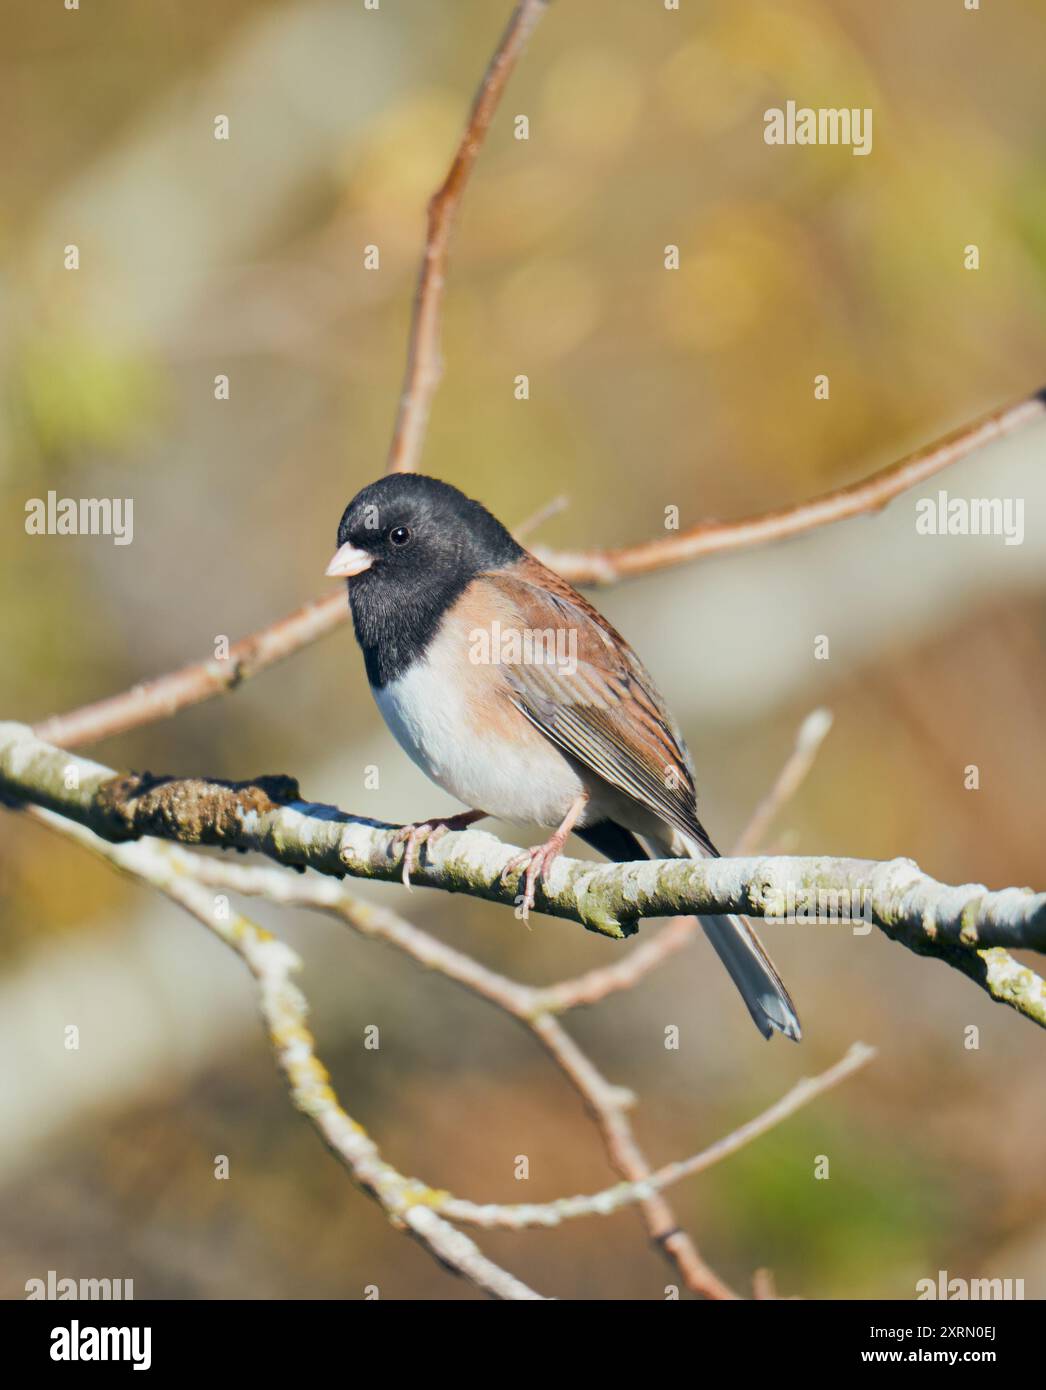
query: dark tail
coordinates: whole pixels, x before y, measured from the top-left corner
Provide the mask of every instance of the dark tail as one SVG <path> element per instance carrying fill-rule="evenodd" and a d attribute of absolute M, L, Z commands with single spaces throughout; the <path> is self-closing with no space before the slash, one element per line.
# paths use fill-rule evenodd
<path fill-rule="evenodd" d="M 754 1021 L 764 1037 L 770 1038 L 775 1030 L 796 1041 L 801 1039 L 801 1028 L 795 1008 L 784 984 L 747 918 L 736 915 L 699 919 L 704 930 L 739 991 Z"/>
<path fill-rule="evenodd" d="M 741 995 L 753 1020 L 765 1038 L 769 1038 L 776 1031 L 795 1041 L 801 1040 L 801 1028 L 795 1007 L 784 984 L 747 918 L 732 915 L 699 919 L 702 927 Z M 606 857 L 618 863 L 650 857 L 638 839 L 626 829 L 608 820 L 576 832 Z M 703 857 L 699 846 L 667 830 L 665 839 L 656 843 L 655 848 L 666 857 Z"/>

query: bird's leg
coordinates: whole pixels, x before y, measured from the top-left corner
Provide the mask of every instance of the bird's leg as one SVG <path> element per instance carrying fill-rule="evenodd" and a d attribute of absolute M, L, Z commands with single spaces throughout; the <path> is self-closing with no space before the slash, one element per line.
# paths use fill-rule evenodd
<path fill-rule="evenodd" d="M 559 827 L 545 843 L 513 857 L 506 865 L 501 874 L 502 880 L 526 870 L 523 896 L 520 905 L 522 909 L 522 920 L 527 920 L 530 909 L 534 907 L 536 885 L 546 876 L 555 860 L 562 851 L 566 841 L 588 801 L 588 794 L 584 793 L 573 802 Z"/>
<path fill-rule="evenodd" d="M 396 831 L 391 845 L 404 844 L 402 867 L 402 879 L 404 886 L 410 889 L 410 875 L 417 862 L 418 849 L 423 842 L 432 847 L 447 831 L 462 830 L 486 816 L 484 811 L 473 810 L 446 817 L 440 817 L 402 826 Z"/>

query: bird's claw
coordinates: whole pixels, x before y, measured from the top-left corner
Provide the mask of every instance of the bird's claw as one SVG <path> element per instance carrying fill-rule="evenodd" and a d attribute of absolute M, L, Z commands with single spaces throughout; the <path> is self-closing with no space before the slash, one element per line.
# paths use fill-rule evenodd
<path fill-rule="evenodd" d="M 393 846 L 403 844 L 404 848 L 403 853 L 401 878 L 405 887 L 410 891 L 411 887 L 410 876 L 417 863 L 419 847 L 424 843 L 435 844 L 448 828 L 445 822 L 435 821 L 427 821 L 399 827 L 392 841 Z"/>
<path fill-rule="evenodd" d="M 511 858 L 501 872 L 500 879 L 505 882 L 514 875 L 522 875 L 525 869 L 522 897 L 517 900 L 520 917 L 524 922 L 528 921 L 530 911 L 535 905 L 537 883 L 543 881 L 563 847 L 563 840 L 553 836 L 548 842 L 525 851 Z"/>
<path fill-rule="evenodd" d="M 463 829 L 483 816 L 484 812 L 465 812 L 458 815 L 433 819 L 402 826 L 397 830 L 392 839 L 391 846 L 404 845 L 401 877 L 405 888 L 411 889 L 410 877 L 418 861 L 418 850 L 423 843 L 433 847 L 448 831 Z"/>

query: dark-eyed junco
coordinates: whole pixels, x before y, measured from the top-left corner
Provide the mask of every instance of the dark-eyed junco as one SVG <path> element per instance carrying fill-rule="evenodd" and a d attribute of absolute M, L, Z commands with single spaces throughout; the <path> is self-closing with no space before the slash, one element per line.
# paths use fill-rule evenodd
<path fill-rule="evenodd" d="M 412 473 L 387 476 L 359 491 L 341 518 L 328 575 L 346 577 L 353 621 L 375 699 L 396 740 L 431 779 L 472 810 L 458 817 L 417 823 L 403 829 L 405 881 L 420 841 L 488 815 L 557 829 L 546 843 L 513 861 L 506 874 L 526 871 L 522 899 L 524 913 L 534 905 L 536 889 L 572 831 L 612 861 L 648 858 L 639 836 L 661 857 L 717 856 L 717 851 L 697 818 L 693 770 L 683 738 L 648 673 L 623 638 L 580 594 L 526 551 L 484 507 L 441 481 Z M 746 919 L 734 916 L 703 919 L 702 924 L 764 1037 L 776 1030 L 798 1041 L 801 1028 L 789 994 Z"/>

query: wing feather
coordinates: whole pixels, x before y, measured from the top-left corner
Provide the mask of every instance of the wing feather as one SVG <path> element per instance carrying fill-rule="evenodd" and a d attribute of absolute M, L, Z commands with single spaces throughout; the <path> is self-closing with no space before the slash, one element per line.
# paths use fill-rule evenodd
<path fill-rule="evenodd" d="M 541 733 L 612 786 L 699 843 L 707 854 L 718 853 L 697 817 L 693 772 L 685 743 L 651 678 L 626 642 L 588 602 L 559 577 L 528 556 L 513 569 L 483 576 L 518 614 L 521 623 L 532 630 L 561 629 L 573 635 L 570 661 L 557 664 L 522 662 L 505 668 L 512 702 Z"/>

